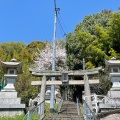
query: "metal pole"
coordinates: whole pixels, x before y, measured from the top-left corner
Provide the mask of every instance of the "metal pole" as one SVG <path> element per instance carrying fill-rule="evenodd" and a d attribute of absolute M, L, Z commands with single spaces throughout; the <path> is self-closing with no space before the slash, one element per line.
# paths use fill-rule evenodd
<path fill-rule="evenodd" d="M 52 71 L 55 71 L 55 67 L 56 57 L 56 34 L 57 20 L 57 13 L 59 9 L 57 8 L 56 7 L 56 1 L 54 0 L 55 12 L 54 25 L 54 32 L 53 45 L 52 58 Z M 51 92 L 50 105 L 50 112 L 53 113 L 54 111 L 54 105 L 55 91 L 55 86 L 53 85 L 51 85 Z M 56 80 L 55 79 L 55 77 L 52 77 L 52 81 Z"/>
<path fill-rule="evenodd" d="M 27 114 L 28 115 L 27 118 L 27 120 L 31 120 L 31 114 L 29 110 Z"/>

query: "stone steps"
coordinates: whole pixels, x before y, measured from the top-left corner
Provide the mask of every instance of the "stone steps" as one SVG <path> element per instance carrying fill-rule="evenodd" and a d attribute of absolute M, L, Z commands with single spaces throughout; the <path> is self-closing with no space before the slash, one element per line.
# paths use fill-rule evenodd
<path fill-rule="evenodd" d="M 43 119 L 46 120 L 83 120 L 83 118 L 80 118 L 82 117 L 78 115 L 77 107 L 76 103 L 68 101 L 64 101 L 61 107 L 59 114 L 55 114 L 53 117 L 53 115 L 49 116 L 47 116 Z"/>
<path fill-rule="evenodd" d="M 74 116 L 70 115 L 72 116 L 68 115 L 70 116 L 66 115 L 61 114 L 54 116 L 47 116 L 43 119 L 46 120 L 82 120 L 80 116 L 76 115 L 77 116 L 73 115 Z"/>
<path fill-rule="evenodd" d="M 61 108 L 60 112 L 61 114 L 74 115 L 78 115 L 77 106 L 74 102 L 66 101 L 64 101 Z"/>

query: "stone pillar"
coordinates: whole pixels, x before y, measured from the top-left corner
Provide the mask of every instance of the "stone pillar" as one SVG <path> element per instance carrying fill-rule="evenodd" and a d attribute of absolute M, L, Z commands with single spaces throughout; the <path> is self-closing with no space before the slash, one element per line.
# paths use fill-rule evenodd
<path fill-rule="evenodd" d="M 91 108 L 92 104 L 91 106 L 91 99 L 90 94 L 91 96 L 90 91 L 90 89 L 89 82 L 87 74 L 85 74 L 84 77 L 84 83 L 85 81 L 84 87 L 84 91 L 85 93 L 84 94 L 86 98 L 87 99 L 85 99 L 90 108 Z"/>
<path fill-rule="evenodd" d="M 68 95 L 67 97 L 68 91 L 68 85 L 69 81 L 68 72 L 63 72 L 62 75 L 62 83 L 64 87 L 64 91 L 63 92 L 64 96 L 64 100 L 68 100 Z"/>
<path fill-rule="evenodd" d="M 42 79 L 41 89 L 40 96 L 40 100 L 38 104 L 44 101 L 45 100 L 45 96 L 46 86 L 46 76 L 43 76 Z M 40 110 L 38 111 L 40 114 L 44 114 L 45 107 L 45 103 L 42 103 L 40 107 Z"/>

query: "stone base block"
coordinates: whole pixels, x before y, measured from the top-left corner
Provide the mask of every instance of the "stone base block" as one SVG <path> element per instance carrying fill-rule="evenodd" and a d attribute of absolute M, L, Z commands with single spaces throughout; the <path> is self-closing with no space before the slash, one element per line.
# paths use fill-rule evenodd
<path fill-rule="evenodd" d="M 112 91 L 120 91 L 120 87 L 113 87 L 109 90 Z"/>
<path fill-rule="evenodd" d="M 17 115 L 21 115 L 25 112 L 24 111 L 23 109 L 0 109 L 0 117 L 5 117 L 5 116 L 9 117 L 13 117 Z"/>
<path fill-rule="evenodd" d="M 17 98 L 17 92 L 0 92 L 0 98 Z"/>
<path fill-rule="evenodd" d="M 21 104 L 21 98 L 17 97 L 17 92 L 13 92 L 1 91 L 0 94 L 0 117 L 5 116 L 7 116 L 12 117 L 16 115 L 20 115 L 24 113 L 25 105 L 26 104 Z"/>
<path fill-rule="evenodd" d="M 120 104 L 106 104 L 100 103 L 99 106 L 99 108 L 104 109 L 102 108 L 107 109 L 112 109 L 115 108 L 113 109 L 120 108 Z"/>
<path fill-rule="evenodd" d="M 21 98 L 0 98 L 0 104 L 20 104 L 21 102 Z"/>
<path fill-rule="evenodd" d="M 4 89 L 0 91 L 5 92 L 15 92 L 17 90 L 13 89 L 9 89 L 5 88 Z"/>
<path fill-rule="evenodd" d="M 20 109 L 18 108 L 24 109 L 25 108 L 25 104 L 0 104 L 0 110 L 5 109 L 18 109 L 16 108 Z"/>
<path fill-rule="evenodd" d="M 108 91 L 107 96 L 113 98 L 120 98 L 120 91 Z"/>

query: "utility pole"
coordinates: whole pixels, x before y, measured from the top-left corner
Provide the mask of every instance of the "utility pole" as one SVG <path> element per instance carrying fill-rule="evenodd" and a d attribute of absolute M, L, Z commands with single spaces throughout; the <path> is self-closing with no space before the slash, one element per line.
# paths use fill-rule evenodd
<path fill-rule="evenodd" d="M 52 71 L 53 71 L 57 70 L 55 69 L 56 55 L 56 34 L 57 20 L 57 16 L 58 12 L 60 9 L 56 7 L 56 0 L 54 0 L 54 6 L 55 10 L 54 8 L 55 13 L 54 22 L 54 31 L 53 44 L 52 58 Z M 51 91 L 50 104 L 50 112 L 53 113 L 54 111 L 54 106 L 55 92 L 55 86 L 53 85 L 51 85 Z M 56 80 L 55 79 L 55 77 L 52 77 L 52 81 Z"/>

